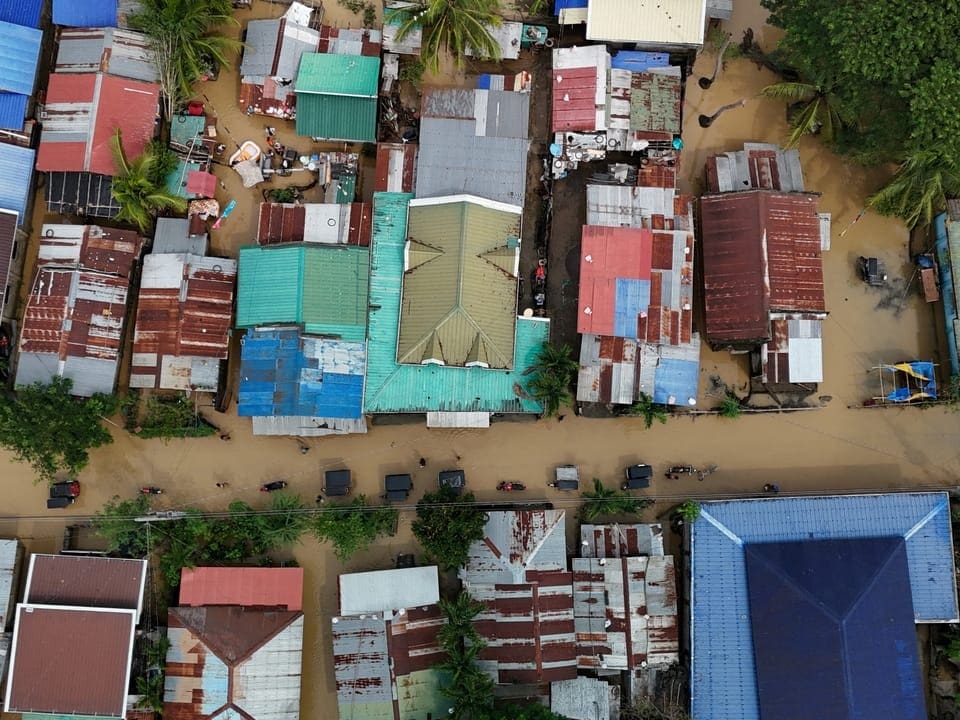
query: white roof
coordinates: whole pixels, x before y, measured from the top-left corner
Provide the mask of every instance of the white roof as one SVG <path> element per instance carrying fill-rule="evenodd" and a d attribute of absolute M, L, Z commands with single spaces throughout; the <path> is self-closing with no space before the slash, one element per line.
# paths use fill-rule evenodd
<path fill-rule="evenodd" d="M 339 576 L 340 596 L 340 614 L 346 616 L 370 613 L 390 612 L 402 609 L 436 604 L 439 600 L 438 566 L 419 567 L 346 574 Z"/>
<path fill-rule="evenodd" d="M 587 15 L 587 39 L 614 42 L 627 42 L 649 47 L 684 46 L 700 47 L 703 43 L 706 12 L 706 0 L 669 0 L 661 2 L 638 2 L 634 0 L 590 0 Z"/>

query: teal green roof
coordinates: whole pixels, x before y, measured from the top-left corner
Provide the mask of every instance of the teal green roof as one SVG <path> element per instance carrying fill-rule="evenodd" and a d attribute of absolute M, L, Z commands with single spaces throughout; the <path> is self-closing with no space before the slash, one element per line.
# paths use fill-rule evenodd
<path fill-rule="evenodd" d="M 366 98 L 319 94 L 298 94 L 296 122 L 296 130 L 298 135 L 310 137 L 357 142 L 376 142 L 377 98 Z"/>
<path fill-rule="evenodd" d="M 188 176 L 190 172 L 203 170 L 203 166 L 197 162 L 187 162 L 181 159 L 173 170 L 168 174 L 166 181 L 166 189 L 172 194 L 183 198 L 192 199 L 197 196 L 194 194 L 188 193 L 186 189 Z"/>
<path fill-rule="evenodd" d="M 509 370 L 434 365 L 399 365 L 396 360 L 408 203 L 413 195 L 400 193 L 375 193 L 374 201 L 370 289 L 370 306 L 366 390 L 363 409 L 369 413 L 393 413 L 443 411 L 466 412 L 538 413 L 543 410 L 536 400 L 521 397 L 516 390 L 526 382 L 525 371 L 533 365 L 538 351 L 549 335 L 549 321 L 535 318 L 517 318 L 513 369 Z"/>
<path fill-rule="evenodd" d="M 306 53 L 302 57 L 295 87 L 299 103 L 302 93 L 325 94 L 376 98 L 378 92 L 380 57 L 343 55 L 319 53 Z"/>
<path fill-rule="evenodd" d="M 354 246 L 299 246 L 240 248 L 237 306 L 237 328 L 276 324 L 299 324 L 306 333 L 340 338 L 349 342 L 361 342 L 365 339 L 369 265 L 369 252 L 367 248 Z"/>

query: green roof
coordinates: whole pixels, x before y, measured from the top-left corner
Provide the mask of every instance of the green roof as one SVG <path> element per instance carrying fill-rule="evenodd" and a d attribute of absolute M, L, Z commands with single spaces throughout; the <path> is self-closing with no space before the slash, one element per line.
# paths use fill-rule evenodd
<path fill-rule="evenodd" d="M 680 134 L 681 82 L 679 76 L 654 73 L 633 73 L 630 103 L 630 119 L 629 126 L 631 130 L 650 132 L 665 132 L 675 134 Z"/>
<path fill-rule="evenodd" d="M 378 92 L 380 57 L 344 55 L 320 53 L 305 53 L 302 57 L 295 87 L 299 102 L 303 94 L 308 93 L 367 97 L 376 98 Z"/>
<path fill-rule="evenodd" d="M 296 122 L 297 135 L 320 138 L 356 142 L 376 142 L 377 99 L 331 95 L 298 94 Z"/>
<path fill-rule="evenodd" d="M 408 208 L 412 195 L 399 193 L 376 193 L 374 197 L 373 230 L 371 253 L 370 304 L 367 371 L 364 410 L 371 413 L 418 413 L 436 411 L 465 412 L 536 413 L 543 411 L 541 405 L 531 398 L 526 398 L 520 390 L 527 380 L 523 373 L 535 363 L 538 351 L 549 335 L 549 320 L 533 318 L 517 318 L 512 370 L 477 367 L 460 367 L 435 365 L 400 365 L 396 360 Z"/>
<path fill-rule="evenodd" d="M 512 368 L 516 314 L 517 278 L 521 209 L 470 196 L 451 197 L 410 202 L 397 359 L 399 363 L 419 364 L 427 360 L 442 361 L 444 365 L 464 366 L 470 363 L 482 363 L 493 368 Z"/>
<path fill-rule="evenodd" d="M 237 327 L 242 328 L 275 324 L 300 324 L 305 333 L 337 337 L 349 342 L 361 342 L 365 340 L 369 266 L 369 250 L 363 247 L 339 245 L 301 245 L 274 247 L 245 247 L 240 249 L 237 304 Z"/>

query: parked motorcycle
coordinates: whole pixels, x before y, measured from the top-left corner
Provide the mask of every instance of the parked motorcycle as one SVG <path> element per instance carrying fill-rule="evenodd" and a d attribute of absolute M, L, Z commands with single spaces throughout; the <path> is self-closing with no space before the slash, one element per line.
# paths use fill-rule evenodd
<path fill-rule="evenodd" d="M 775 483 L 768 483 L 763 486 L 763 493 L 776 494 L 780 492 L 779 485 Z"/>
<path fill-rule="evenodd" d="M 163 490 L 159 488 L 155 487 L 141 487 L 139 491 L 140 494 L 151 495 L 158 495 L 163 494 Z"/>
<path fill-rule="evenodd" d="M 287 487 L 288 483 L 286 481 L 278 480 L 279 481 L 274 481 L 263 484 L 259 487 L 261 492 L 272 492 L 276 491 L 281 490 Z"/>
<path fill-rule="evenodd" d="M 692 466 L 686 466 L 679 465 L 675 466 L 671 466 L 666 472 L 666 477 L 669 479 L 677 479 L 682 475 L 690 475 L 697 474 L 698 470 Z"/>
<path fill-rule="evenodd" d="M 522 491 L 526 489 L 525 484 L 518 482 L 509 482 L 501 481 L 496 488 L 499 491 Z"/>

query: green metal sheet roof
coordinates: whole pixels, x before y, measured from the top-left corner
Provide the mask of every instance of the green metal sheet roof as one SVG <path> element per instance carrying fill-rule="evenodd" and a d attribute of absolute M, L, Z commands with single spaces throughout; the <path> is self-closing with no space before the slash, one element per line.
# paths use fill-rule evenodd
<path fill-rule="evenodd" d="M 399 363 L 418 364 L 427 359 L 441 360 L 447 365 L 463 366 L 470 362 L 482 361 L 495 368 L 512 368 L 516 311 L 517 279 L 515 275 L 519 244 L 521 210 L 515 212 L 484 200 L 459 197 L 450 202 L 418 201 L 409 206 L 408 229 L 407 270 L 404 275 L 397 358 Z"/>
<path fill-rule="evenodd" d="M 654 73 L 634 73 L 631 78 L 630 119 L 629 126 L 631 130 L 680 134 L 681 98 L 681 81 L 677 76 Z"/>
<path fill-rule="evenodd" d="M 311 137 L 358 142 L 376 142 L 376 126 L 377 102 L 376 98 L 355 97 L 323 94 L 298 94 L 296 122 L 296 130 L 298 135 Z"/>
<path fill-rule="evenodd" d="M 527 381 L 523 373 L 535 363 L 536 354 L 549 335 L 549 320 L 533 318 L 517 318 L 513 368 L 509 370 L 429 365 L 399 365 L 396 359 L 408 207 L 412 195 L 400 193 L 376 193 L 374 197 L 373 228 L 370 282 L 370 303 L 367 375 L 364 408 L 369 413 L 418 413 L 432 411 L 526 413 L 540 413 L 543 407 L 535 400 L 521 397 L 517 390 Z"/>
<path fill-rule="evenodd" d="M 300 98 L 306 93 L 369 97 L 376 98 L 378 92 L 380 57 L 343 55 L 320 53 L 305 53 L 302 57 L 296 81 L 295 90 L 298 96 L 298 115 Z"/>
<path fill-rule="evenodd" d="M 246 247 L 240 249 L 237 304 L 237 327 L 244 328 L 260 325 L 291 323 L 302 325 L 305 333 L 337 337 L 349 342 L 361 342 L 365 339 L 369 265 L 369 252 L 367 248 L 352 246 L 301 246 L 279 247 Z"/>

